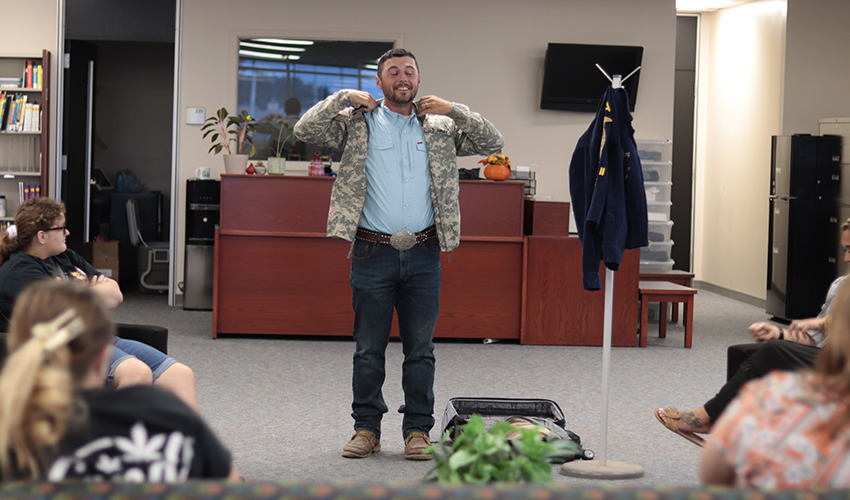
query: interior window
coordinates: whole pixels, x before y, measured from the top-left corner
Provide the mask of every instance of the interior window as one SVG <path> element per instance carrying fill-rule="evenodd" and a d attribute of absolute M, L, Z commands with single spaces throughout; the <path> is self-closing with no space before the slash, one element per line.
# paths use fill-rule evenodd
<path fill-rule="evenodd" d="M 245 109 L 257 120 L 257 132 L 254 140 L 257 151 L 253 158 L 260 159 L 275 156 L 278 149 L 281 156 L 291 160 L 310 160 L 316 151 L 338 162 L 341 151 L 318 147 L 297 141 L 291 136 L 292 128 L 302 114 L 318 102 L 341 89 L 352 88 L 370 92 L 376 99 L 384 96 L 376 85 L 377 61 L 383 53 L 393 48 L 393 43 L 387 42 L 300 40 L 273 38 L 240 39 L 238 78 L 238 110 Z M 281 121 L 285 124 L 281 133 Z"/>

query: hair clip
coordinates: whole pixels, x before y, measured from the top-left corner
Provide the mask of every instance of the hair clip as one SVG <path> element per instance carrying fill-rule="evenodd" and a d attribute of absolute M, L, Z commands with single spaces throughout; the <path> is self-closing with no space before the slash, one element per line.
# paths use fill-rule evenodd
<path fill-rule="evenodd" d="M 82 333 L 84 329 L 84 323 L 76 314 L 75 309 L 68 309 L 49 323 L 40 323 L 33 326 L 32 331 L 33 336 L 38 338 L 45 339 L 44 350 L 45 357 L 47 357 L 60 347 L 68 344 Z"/>

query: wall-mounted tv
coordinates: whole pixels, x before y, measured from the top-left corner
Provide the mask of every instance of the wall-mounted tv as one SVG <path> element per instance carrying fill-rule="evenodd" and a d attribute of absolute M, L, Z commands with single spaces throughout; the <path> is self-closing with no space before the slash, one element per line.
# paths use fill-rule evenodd
<path fill-rule="evenodd" d="M 619 74 L 625 77 L 641 64 L 643 47 L 635 46 L 593 45 L 583 44 L 549 43 L 545 59 L 543 86 L 540 107 L 544 109 L 586 112 L 596 112 L 600 99 L 610 84 L 608 80 L 596 67 L 597 62 L 611 76 Z M 634 111 L 635 107 L 640 70 L 622 84 L 628 93 L 630 111 Z"/>

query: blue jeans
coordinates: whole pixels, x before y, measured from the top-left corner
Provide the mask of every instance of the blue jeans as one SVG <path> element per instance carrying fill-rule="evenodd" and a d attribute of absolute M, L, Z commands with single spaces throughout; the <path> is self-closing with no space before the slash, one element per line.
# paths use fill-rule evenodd
<path fill-rule="evenodd" d="M 397 251 L 389 245 L 355 240 L 352 250 L 350 279 L 355 320 L 353 331 L 356 348 L 354 355 L 352 416 L 355 430 L 368 429 L 380 436 L 382 415 L 388 411 L 381 389 L 385 379 L 385 353 L 390 337 L 394 308 L 398 314 L 399 332 L 403 347 L 402 384 L 405 404 L 398 411 L 404 414 L 402 431 L 405 438 L 411 431 L 422 431 L 427 434 L 434 425 L 433 411 L 434 403 L 433 389 L 435 366 L 433 335 L 439 311 L 441 271 L 439 242 L 431 238 L 406 251 Z"/>
<path fill-rule="evenodd" d="M 162 373 L 177 361 L 158 350 L 144 343 L 118 337 L 113 337 L 113 347 L 109 362 L 110 366 L 107 375 L 107 387 L 113 387 L 115 371 L 119 364 L 127 359 L 136 358 L 146 364 L 151 369 L 154 383 Z"/>

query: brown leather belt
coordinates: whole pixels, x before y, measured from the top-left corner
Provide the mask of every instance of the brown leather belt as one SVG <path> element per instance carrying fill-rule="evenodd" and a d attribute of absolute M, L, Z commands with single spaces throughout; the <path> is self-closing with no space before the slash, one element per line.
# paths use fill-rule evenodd
<path fill-rule="evenodd" d="M 399 231 L 391 235 L 372 231 L 361 228 L 358 228 L 355 237 L 357 239 L 378 244 L 388 244 L 397 250 L 401 251 L 405 251 L 422 242 L 437 237 L 436 226 L 432 226 L 422 231 L 417 233 L 405 230 Z"/>

